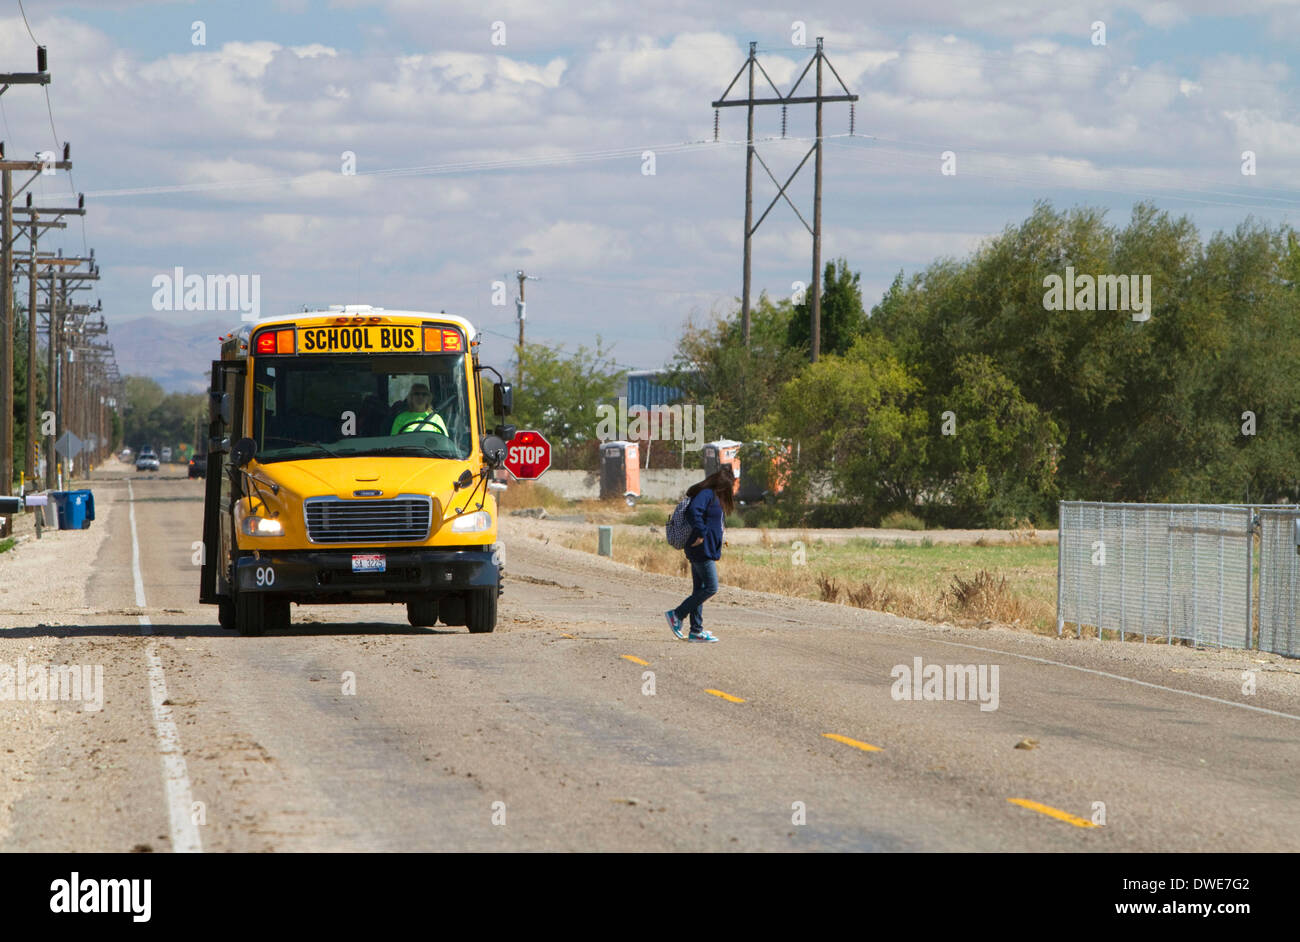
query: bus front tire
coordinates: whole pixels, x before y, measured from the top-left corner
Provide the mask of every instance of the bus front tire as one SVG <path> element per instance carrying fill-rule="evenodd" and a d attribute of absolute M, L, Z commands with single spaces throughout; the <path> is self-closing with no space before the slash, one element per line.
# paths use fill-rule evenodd
<path fill-rule="evenodd" d="M 496 627 L 498 588 L 494 586 L 488 589 L 473 590 L 467 594 L 465 623 L 471 633 L 491 633 Z"/>
<path fill-rule="evenodd" d="M 258 593 L 238 592 L 234 604 L 235 627 L 241 636 L 263 636 L 267 630 L 287 628 L 290 622 L 290 603 L 285 599 Z"/>
<path fill-rule="evenodd" d="M 436 625 L 439 617 L 438 604 L 436 599 L 407 603 L 407 612 L 409 624 L 416 627 L 432 627 Z"/>
<path fill-rule="evenodd" d="M 222 628 L 228 630 L 234 630 L 236 626 L 235 612 L 235 608 L 233 600 L 226 598 L 221 598 L 218 603 L 218 607 L 219 623 Z"/>

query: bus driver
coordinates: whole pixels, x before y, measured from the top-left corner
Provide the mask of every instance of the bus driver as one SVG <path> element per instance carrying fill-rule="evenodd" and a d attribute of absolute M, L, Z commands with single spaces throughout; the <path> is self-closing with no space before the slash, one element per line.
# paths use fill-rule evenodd
<path fill-rule="evenodd" d="M 434 431 L 445 436 L 448 434 L 443 419 L 431 409 L 431 394 L 428 384 L 418 382 L 412 385 L 406 400 L 406 408 L 394 420 L 390 434 L 394 436 L 405 433 Z"/>

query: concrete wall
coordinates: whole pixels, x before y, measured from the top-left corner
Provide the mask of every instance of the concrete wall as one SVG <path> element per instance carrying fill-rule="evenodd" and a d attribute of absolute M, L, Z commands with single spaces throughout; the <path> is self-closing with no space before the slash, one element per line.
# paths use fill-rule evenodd
<path fill-rule="evenodd" d="M 679 500 L 686 489 L 704 478 L 703 469 L 641 469 L 639 473 L 641 497 L 646 500 Z M 600 473 L 575 470 L 549 470 L 543 474 L 537 483 L 567 499 L 595 499 L 599 497 L 600 485 Z"/>

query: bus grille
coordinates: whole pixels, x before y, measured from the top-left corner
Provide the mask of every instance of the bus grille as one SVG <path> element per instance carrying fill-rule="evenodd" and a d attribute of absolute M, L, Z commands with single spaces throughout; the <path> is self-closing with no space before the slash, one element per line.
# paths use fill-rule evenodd
<path fill-rule="evenodd" d="M 304 503 L 308 539 L 315 543 L 377 543 L 425 541 L 429 536 L 431 520 L 431 498 L 414 496 L 380 500 L 342 500 L 334 498 L 311 498 Z"/>

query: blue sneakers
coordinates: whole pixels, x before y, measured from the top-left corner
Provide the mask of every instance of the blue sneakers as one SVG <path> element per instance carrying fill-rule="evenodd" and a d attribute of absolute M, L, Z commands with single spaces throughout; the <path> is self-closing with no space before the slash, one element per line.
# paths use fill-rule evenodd
<path fill-rule="evenodd" d="M 665 614 L 669 627 L 678 639 L 684 639 L 685 635 L 683 631 L 683 623 L 681 619 L 675 615 L 675 610 L 668 610 Z"/>
<path fill-rule="evenodd" d="M 710 632 L 707 629 L 699 633 L 691 631 L 688 636 L 688 640 L 694 642 L 701 642 L 712 643 L 720 640 Z"/>

